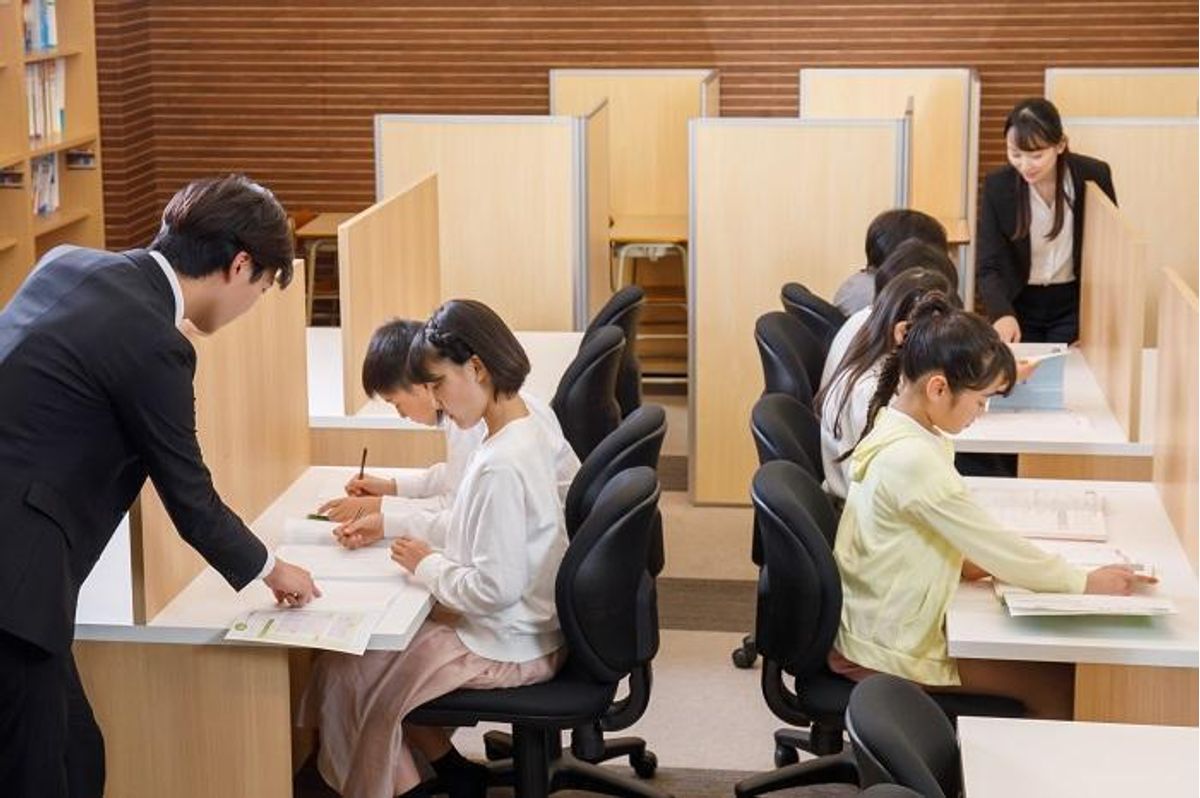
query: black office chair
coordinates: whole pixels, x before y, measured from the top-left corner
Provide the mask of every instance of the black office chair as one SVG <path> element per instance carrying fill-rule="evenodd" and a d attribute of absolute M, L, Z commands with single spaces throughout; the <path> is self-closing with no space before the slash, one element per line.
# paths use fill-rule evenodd
<path fill-rule="evenodd" d="M 887 784 L 878 784 L 867 788 L 858 794 L 864 798 L 928 798 L 915 791 L 899 785 Z"/>
<path fill-rule="evenodd" d="M 596 330 L 582 342 L 579 351 L 562 376 L 551 404 L 567 441 L 582 461 L 604 437 L 617 428 L 621 418 L 621 411 L 615 395 L 615 387 L 625 344 L 624 336 L 618 327 L 606 326 Z"/>
<path fill-rule="evenodd" d="M 775 461 L 761 466 L 753 479 L 752 498 L 762 549 L 755 639 L 763 660 L 762 688 L 769 707 L 780 718 L 803 729 L 782 729 L 775 734 L 777 770 L 745 779 L 734 788 L 739 798 L 744 798 L 790 787 L 827 782 L 849 783 L 858 779 L 856 761 L 842 746 L 843 718 L 855 682 L 830 671 L 826 662 L 840 622 L 842 599 L 840 576 L 824 533 L 807 508 L 806 497 L 821 489 L 803 468 L 791 462 Z M 951 720 L 961 715 L 1020 717 L 1024 709 L 1019 701 L 1003 697 L 968 694 L 937 694 L 932 698 Z M 817 759 L 797 762 L 800 749 L 819 755 Z M 784 673 L 794 678 L 794 690 L 786 688 Z"/>
<path fill-rule="evenodd" d="M 792 397 L 785 394 L 765 394 L 754 404 L 751 415 L 751 429 L 761 465 L 776 460 L 792 462 L 804 468 L 818 483 L 822 478 L 819 424 L 811 410 Z M 796 487 L 804 492 L 803 504 L 817 522 L 832 549 L 838 521 L 837 514 L 822 489 L 813 491 L 811 481 Z M 742 669 L 752 668 L 758 658 L 754 635 L 743 636 L 742 644 L 730 654 L 735 666 Z M 752 561 L 758 565 L 762 563 L 758 531 L 756 527 L 752 534 Z"/>
<path fill-rule="evenodd" d="M 820 297 L 800 283 L 789 282 L 782 287 L 780 297 L 783 308 L 803 323 L 824 345 L 827 351 L 837 332 L 845 321 L 846 317 L 839 308 Z"/>
<path fill-rule="evenodd" d="M 568 537 L 573 538 L 604 488 L 616 475 L 627 469 L 642 466 L 656 469 L 667 426 L 664 409 L 656 405 L 644 405 L 622 421 L 619 427 L 599 444 L 582 464 L 568 491 L 564 508 Z M 649 703 L 652 680 L 651 662 L 647 661 L 630 673 L 628 694 L 610 707 L 609 711 L 599 722 L 572 730 L 571 751 L 578 758 L 595 764 L 626 755 L 638 776 L 649 779 L 657 769 L 657 757 L 649 751 L 644 740 L 636 737 L 604 738 L 603 733 L 625 729 L 644 713 Z M 661 514 L 656 510 L 652 520 L 648 569 L 651 577 L 657 577 L 665 564 Z M 511 757 L 512 744 L 510 735 L 500 732 L 489 732 L 484 735 L 485 751 L 489 761 Z M 652 646 L 657 649 L 657 638 Z"/>
<path fill-rule="evenodd" d="M 640 365 L 636 352 L 636 345 L 640 320 L 645 304 L 645 291 L 638 285 L 628 285 L 616 292 L 597 313 L 585 330 L 584 341 L 596 330 L 609 325 L 622 329 L 626 344 L 621 360 L 616 386 L 616 398 L 621 410 L 622 419 L 627 417 L 641 405 L 642 398 Z"/>
<path fill-rule="evenodd" d="M 961 791 L 960 754 L 953 725 L 935 701 L 919 687 L 901 678 L 883 674 L 869 677 L 858 684 L 852 692 L 846 712 L 845 724 L 860 768 L 862 784 L 897 784 L 917 791 L 928 798 L 957 798 Z"/>
<path fill-rule="evenodd" d="M 662 791 L 561 751 L 561 731 L 598 722 L 608 713 L 622 678 L 654 656 L 652 642 L 657 642 L 657 618 L 647 564 L 653 518 L 660 492 L 653 469 L 641 467 L 624 471 L 611 480 L 568 547 L 556 580 L 556 608 L 570 656 L 567 663 L 553 679 L 543 684 L 496 690 L 459 690 L 421 706 L 407 717 L 414 724 L 448 727 L 473 726 L 481 722 L 507 723 L 513 727 L 513 761 L 493 764 L 497 783 L 511 784 L 519 798 L 540 798 L 560 789 L 581 789 L 616 795 L 662 797 Z"/>
<path fill-rule="evenodd" d="M 825 356 L 825 347 L 799 322 L 786 313 L 775 311 L 760 316 L 755 325 L 755 335 L 764 374 L 764 393 L 784 393 L 792 396 L 805 405 L 812 407 L 815 388 L 820 386 L 821 370 Z"/>

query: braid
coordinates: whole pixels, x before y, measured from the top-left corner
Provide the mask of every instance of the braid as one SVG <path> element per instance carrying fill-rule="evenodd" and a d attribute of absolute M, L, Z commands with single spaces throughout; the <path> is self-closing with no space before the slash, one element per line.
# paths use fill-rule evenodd
<path fill-rule="evenodd" d="M 887 355 L 883 360 L 876 390 L 869 403 L 866 424 L 859 440 L 855 443 L 855 447 L 872 431 L 879 411 L 888 404 L 898 388 L 901 374 L 901 355 L 903 351 L 903 345 Z M 838 462 L 844 461 L 852 454 L 854 447 L 837 457 Z"/>

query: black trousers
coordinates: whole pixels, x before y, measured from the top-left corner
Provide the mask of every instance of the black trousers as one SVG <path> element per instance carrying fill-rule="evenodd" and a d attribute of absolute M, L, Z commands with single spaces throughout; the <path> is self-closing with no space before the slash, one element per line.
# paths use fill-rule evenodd
<path fill-rule="evenodd" d="M 0 790 L 6 798 L 99 798 L 103 795 L 105 774 L 103 739 L 83 689 L 71 654 L 51 655 L 22 640 L 0 631 Z"/>
<path fill-rule="evenodd" d="M 1079 281 L 1045 286 L 1027 285 L 1015 299 L 1013 305 L 1021 331 L 1021 341 L 1033 343 L 1073 343 L 1079 339 L 1079 318 L 1080 296 Z"/>

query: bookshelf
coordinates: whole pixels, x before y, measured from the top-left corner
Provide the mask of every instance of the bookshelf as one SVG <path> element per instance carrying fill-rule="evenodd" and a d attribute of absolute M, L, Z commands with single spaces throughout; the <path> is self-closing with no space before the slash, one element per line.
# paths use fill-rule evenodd
<path fill-rule="evenodd" d="M 38 258 L 52 247 L 66 243 L 102 248 L 104 233 L 93 0 L 53 0 L 56 36 L 48 37 L 53 46 L 26 47 L 25 5 L 22 0 L 0 0 L 0 105 L 6 112 L 0 115 L 0 308 L 9 300 Z M 38 137 L 31 136 L 31 108 L 40 111 Z M 51 172 L 57 177 L 57 191 L 38 191 L 38 186 L 49 187 L 46 179 Z M 30 105 L 30 89 L 49 99 L 45 103 Z M 41 198 L 44 212 L 36 212 L 35 201 Z"/>

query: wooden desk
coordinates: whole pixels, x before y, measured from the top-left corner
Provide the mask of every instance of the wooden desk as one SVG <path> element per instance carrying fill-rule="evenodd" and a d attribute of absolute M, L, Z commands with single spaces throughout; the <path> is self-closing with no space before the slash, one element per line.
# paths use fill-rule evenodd
<path fill-rule="evenodd" d="M 295 231 L 295 237 L 304 250 L 306 297 L 306 320 L 311 325 L 314 293 L 316 259 L 320 248 L 331 248 L 336 251 L 339 225 L 357 214 L 348 212 L 323 212 Z"/>
<path fill-rule="evenodd" d="M 615 216 L 610 227 L 610 239 L 614 244 L 662 242 L 673 243 L 687 243 L 689 236 L 689 221 L 687 215 L 650 215 L 646 216 Z"/>
<path fill-rule="evenodd" d="M 964 218 L 939 218 L 938 221 L 945 229 L 947 233 L 947 241 L 950 246 L 958 246 L 970 243 L 970 231 L 968 220 Z"/>
<path fill-rule="evenodd" d="M 1090 798 L 1124 798 L 1135 795 L 1150 795 L 1160 798 L 1195 798 L 1198 785 L 1196 752 L 1200 737 L 1195 727 L 1166 727 L 974 717 L 963 717 L 957 722 L 965 798 L 1061 798 L 1065 796 L 1086 796 Z"/>
<path fill-rule="evenodd" d="M 946 632 L 950 656 L 964 658 L 1076 663 L 1075 719 L 1186 724 L 1196 724 L 1198 648 L 1197 581 L 1155 488 L 1151 483 L 969 478 L 967 484 L 993 491 L 1076 489 L 1082 484 L 1104 496 L 1109 543 L 1137 560 L 1155 564 L 1160 582 L 1144 589 L 1147 594 L 1170 597 L 1178 607 L 1178 614 L 1152 618 L 1080 617 L 1010 617 L 994 593 L 991 582 L 961 584 L 947 613 Z"/>

